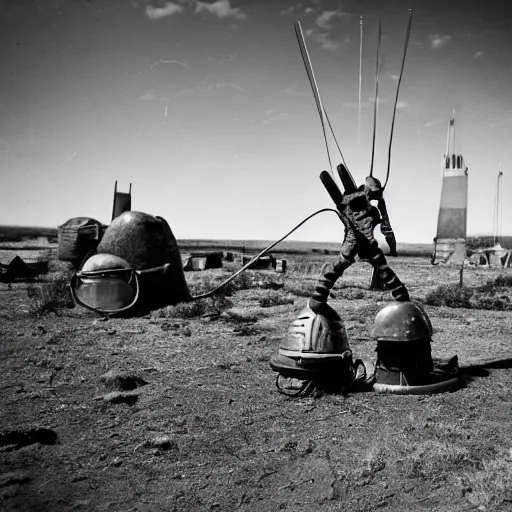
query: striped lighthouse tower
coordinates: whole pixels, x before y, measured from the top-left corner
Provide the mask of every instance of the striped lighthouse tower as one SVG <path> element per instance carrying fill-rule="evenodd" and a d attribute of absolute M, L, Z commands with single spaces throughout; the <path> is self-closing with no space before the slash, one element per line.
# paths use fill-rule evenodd
<path fill-rule="evenodd" d="M 436 238 L 434 240 L 433 264 L 442 263 L 462 264 L 466 255 L 467 218 L 468 188 L 468 169 L 465 164 L 463 157 L 455 154 L 455 134 L 454 115 L 449 120 L 446 153 L 443 160 L 443 179 Z"/>

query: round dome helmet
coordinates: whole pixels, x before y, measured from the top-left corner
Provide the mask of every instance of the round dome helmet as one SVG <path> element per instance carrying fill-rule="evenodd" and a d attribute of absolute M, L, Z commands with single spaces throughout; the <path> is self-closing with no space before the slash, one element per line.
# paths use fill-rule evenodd
<path fill-rule="evenodd" d="M 415 301 L 407 301 L 403 302 L 396 302 L 385 306 L 376 315 L 371 336 L 378 341 L 411 342 L 417 340 L 421 340 L 430 339 L 433 333 L 432 325 L 429 318 L 422 305 Z"/>
<path fill-rule="evenodd" d="M 140 277 L 143 281 L 140 301 L 146 304 L 152 309 L 166 305 L 190 300 L 190 293 L 185 278 L 180 252 L 175 238 L 168 224 L 164 218 L 137 211 L 126 211 L 114 219 L 105 232 L 97 249 L 97 253 L 105 253 L 117 256 L 125 260 L 136 270 L 143 271 Z"/>
<path fill-rule="evenodd" d="M 286 335 L 283 339 L 277 352 L 270 360 L 270 365 L 273 370 L 278 373 L 276 384 L 278 391 L 288 396 L 303 396 L 317 382 L 321 381 L 324 386 L 330 384 L 340 384 L 344 386 L 352 384 L 356 378 L 357 367 L 353 363 L 347 335 L 343 322 L 337 313 L 328 304 L 323 304 L 320 313 L 313 311 L 308 300 L 307 305 L 291 324 Z M 285 378 L 301 380 L 303 384 L 296 393 L 285 392 L 278 382 L 281 376 Z"/>
<path fill-rule="evenodd" d="M 137 302 L 139 295 L 139 283 L 137 273 L 126 260 L 115 255 L 102 253 L 92 255 L 83 262 L 80 269 L 73 277 L 71 281 L 71 293 L 76 303 L 93 311 L 105 314 L 119 314 L 133 307 Z"/>
<path fill-rule="evenodd" d="M 126 211 L 114 219 L 105 231 L 101 241 L 98 246 L 97 252 L 115 255 L 124 259 L 137 270 L 149 269 L 179 260 L 181 267 L 181 259 L 176 240 L 168 224 L 163 218 L 137 211 Z"/>

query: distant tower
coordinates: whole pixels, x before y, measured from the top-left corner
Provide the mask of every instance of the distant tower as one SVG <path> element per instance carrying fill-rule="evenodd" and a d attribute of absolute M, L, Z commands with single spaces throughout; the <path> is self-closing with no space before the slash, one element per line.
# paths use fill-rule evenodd
<path fill-rule="evenodd" d="M 455 155 L 455 136 L 454 115 L 449 120 L 446 153 L 443 160 L 443 179 L 437 229 L 437 235 L 434 241 L 434 251 L 432 264 L 443 263 L 463 264 L 466 254 L 467 218 L 468 188 L 468 169 L 465 165 L 462 155 Z"/>

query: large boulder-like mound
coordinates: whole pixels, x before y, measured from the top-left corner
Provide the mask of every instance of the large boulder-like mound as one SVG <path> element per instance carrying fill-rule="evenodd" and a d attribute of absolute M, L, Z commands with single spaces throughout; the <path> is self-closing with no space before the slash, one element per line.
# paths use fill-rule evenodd
<path fill-rule="evenodd" d="M 136 211 L 127 211 L 115 218 L 106 230 L 96 252 L 109 254 L 117 256 L 128 262 L 134 269 L 145 271 L 166 265 L 165 269 L 152 272 L 145 272 L 140 276 L 141 288 L 141 295 L 140 300 L 151 308 L 167 305 L 189 300 L 190 296 L 184 273 L 179 249 L 175 238 L 167 222 L 163 218 Z"/>

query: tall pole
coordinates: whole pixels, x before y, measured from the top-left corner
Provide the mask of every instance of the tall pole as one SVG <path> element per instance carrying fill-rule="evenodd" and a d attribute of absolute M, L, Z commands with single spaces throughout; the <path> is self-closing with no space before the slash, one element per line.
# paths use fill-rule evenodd
<path fill-rule="evenodd" d="M 363 17 L 361 14 L 360 19 L 360 45 L 359 68 L 359 91 L 358 114 L 358 142 L 359 148 L 361 143 L 361 119 L 362 97 L 362 61 L 363 39 Z"/>
<path fill-rule="evenodd" d="M 499 222 L 500 228 L 499 235 L 502 243 L 503 240 L 502 229 L 502 223 L 503 203 L 503 184 L 502 186 L 503 172 L 502 164 L 500 161 L 500 207 L 499 212 L 500 218 Z"/>

